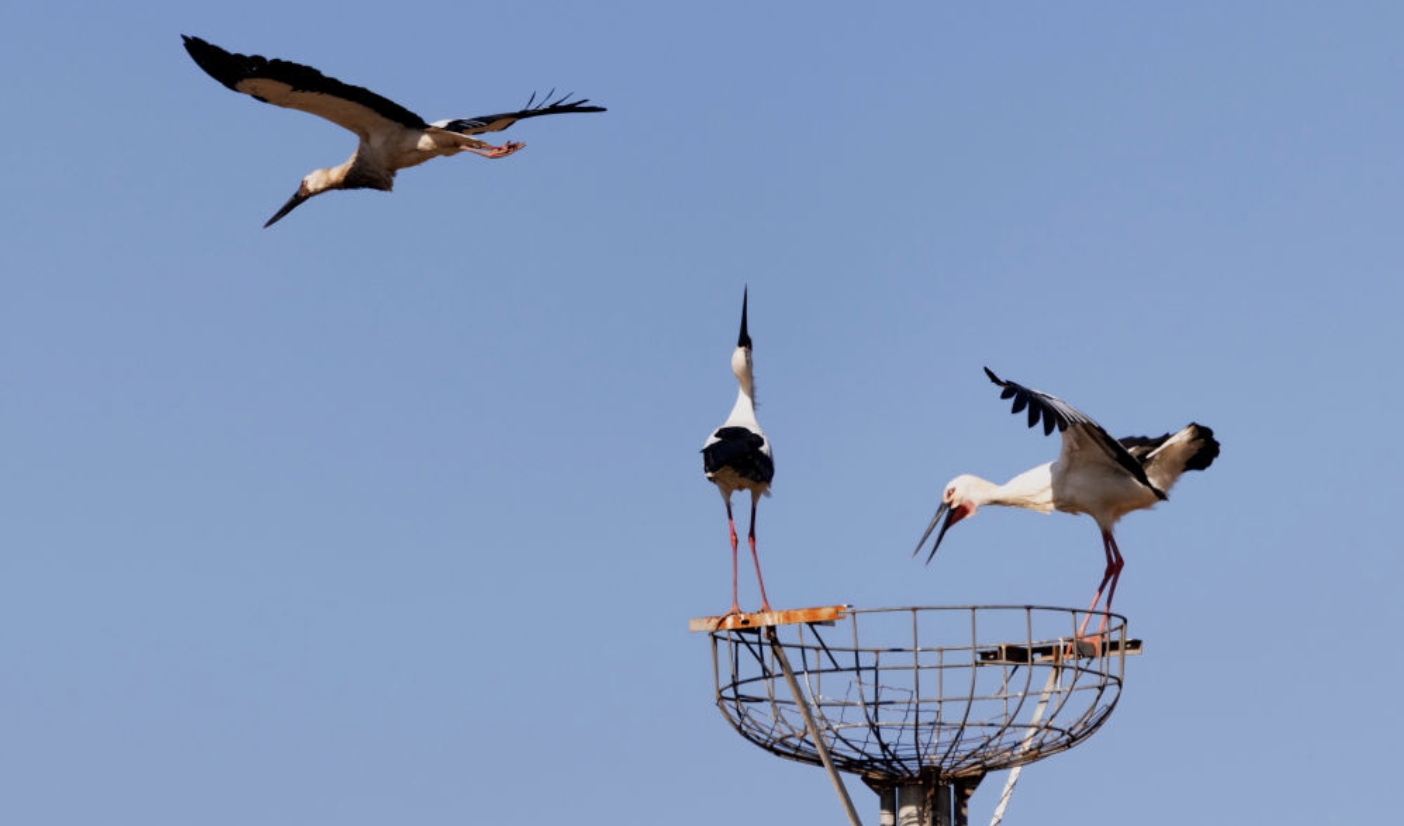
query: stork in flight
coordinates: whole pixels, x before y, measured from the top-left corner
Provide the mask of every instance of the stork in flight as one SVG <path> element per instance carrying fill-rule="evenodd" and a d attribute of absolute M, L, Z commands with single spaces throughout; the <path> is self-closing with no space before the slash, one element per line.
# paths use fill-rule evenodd
<path fill-rule="evenodd" d="M 428 123 L 411 111 L 367 89 L 338 81 L 310 67 L 284 60 L 228 52 L 197 37 L 182 35 L 186 49 L 198 66 L 226 87 L 264 102 L 317 115 L 356 133 L 360 142 L 349 160 L 338 166 L 315 170 L 304 177 L 295 195 L 263 225 L 268 228 L 309 198 L 330 190 L 364 188 L 391 191 L 396 171 L 423 163 L 435 157 L 470 152 L 489 158 L 503 158 L 524 147 L 523 143 L 509 141 L 498 147 L 472 136 L 505 130 L 518 120 L 545 115 L 607 111 L 601 106 L 587 106 L 588 100 L 569 101 L 569 93 L 551 101 L 554 90 L 538 102 L 535 93 L 521 111 Z"/>
<path fill-rule="evenodd" d="M 1135 436 L 1116 440 L 1091 418 L 1056 397 L 1001 379 L 986 367 L 985 372 L 991 381 L 1002 388 L 1001 399 L 1013 398 L 1012 412 L 1018 414 L 1026 408 L 1029 428 L 1041 421 L 1046 436 L 1056 427 L 1062 434 L 1062 448 L 1057 460 L 1031 469 L 1001 485 L 964 473 L 948 482 L 939 507 L 912 556 L 920 551 L 944 514 L 945 518 L 926 562 L 930 564 L 947 530 L 954 524 L 975 514 L 981 505 L 1014 506 L 1046 513 L 1054 510 L 1093 516 L 1101 531 L 1106 561 L 1103 577 L 1078 633 L 1080 637 L 1106 589 L 1106 610 L 1108 614 L 1124 562 L 1113 534 L 1113 526 L 1124 514 L 1149 507 L 1166 498 L 1169 490 L 1184 471 L 1208 469 L 1221 448 L 1211 429 L 1193 422 L 1175 433 L 1154 437 Z M 1102 614 L 1102 629 L 1108 617 Z"/>
<path fill-rule="evenodd" d="M 748 333 L 747 320 L 748 289 L 743 294 L 743 310 L 737 346 L 731 357 L 731 367 L 739 383 L 738 399 L 724 424 L 709 436 L 702 449 L 705 476 L 717 486 L 726 505 L 733 562 L 733 603 L 728 615 L 740 614 L 737 596 L 737 566 L 738 542 L 731 504 L 731 494 L 737 490 L 748 490 L 751 497 L 750 522 L 748 538 L 762 598 L 762 612 L 771 611 L 765 591 L 756 549 L 755 524 L 757 503 L 760 496 L 767 495 L 775 471 L 770 445 L 756 418 L 751 338 Z"/>

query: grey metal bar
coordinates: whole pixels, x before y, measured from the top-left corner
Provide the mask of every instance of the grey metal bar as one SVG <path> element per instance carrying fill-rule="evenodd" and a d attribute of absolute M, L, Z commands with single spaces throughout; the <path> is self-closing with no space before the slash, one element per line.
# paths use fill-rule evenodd
<path fill-rule="evenodd" d="M 849 821 L 852 826 L 863 826 L 841 777 L 833 764 L 827 747 L 814 721 L 807 701 L 801 692 L 787 657 L 773 626 L 767 626 L 765 630 L 773 651 L 782 669 L 797 706 L 803 718 L 810 737 L 845 809 Z"/>

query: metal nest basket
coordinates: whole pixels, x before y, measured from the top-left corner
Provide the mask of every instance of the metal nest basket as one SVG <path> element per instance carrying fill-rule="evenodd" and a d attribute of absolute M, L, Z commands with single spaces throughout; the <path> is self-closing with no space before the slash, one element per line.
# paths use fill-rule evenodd
<path fill-rule="evenodd" d="M 964 606 L 840 609 L 833 620 L 746 628 L 720 628 L 710 631 L 717 705 L 741 736 L 777 755 L 858 775 L 878 793 L 905 785 L 959 783 L 972 789 L 987 772 L 1018 767 L 1069 748 L 1093 734 L 1107 720 L 1121 693 L 1125 655 L 1139 652 L 1139 641 L 1127 639 L 1125 617 L 1094 612 L 1094 623 L 1107 620 L 1100 633 L 1078 637 L 1088 611 L 1038 606 Z M 822 744 L 810 735 L 810 723 Z"/>

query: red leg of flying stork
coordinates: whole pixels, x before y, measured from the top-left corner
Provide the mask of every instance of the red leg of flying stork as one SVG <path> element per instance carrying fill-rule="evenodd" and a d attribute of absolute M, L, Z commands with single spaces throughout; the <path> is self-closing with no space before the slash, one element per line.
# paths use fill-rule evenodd
<path fill-rule="evenodd" d="M 525 146 L 523 142 L 512 142 L 510 141 L 501 146 L 489 146 L 486 148 L 463 147 L 464 151 L 468 151 L 479 155 L 483 157 L 493 159 L 505 157 L 511 155 Z"/>
<path fill-rule="evenodd" d="M 1087 625 L 1102 596 L 1103 591 L 1108 585 L 1106 606 L 1096 633 L 1099 637 L 1105 630 L 1112 604 L 1117 583 L 1124 564 L 1124 560 L 1111 532 L 1103 530 L 1102 534 L 1106 559 L 1106 565 L 1103 578 L 1078 632 L 1079 639 L 1084 637 Z"/>
<path fill-rule="evenodd" d="M 750 523 L 748 538 L 762 598 L 761 610 L 768 613 L 772 611 L 765 591 L 756 549 L 755 528 L 755 523 L 758 495 L 752 490 L 751 501 Z"/>

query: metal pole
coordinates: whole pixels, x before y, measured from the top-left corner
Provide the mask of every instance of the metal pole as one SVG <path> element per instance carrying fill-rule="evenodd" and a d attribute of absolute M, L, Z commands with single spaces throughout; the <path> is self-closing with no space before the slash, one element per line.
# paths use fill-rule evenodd
<path fill-rule="evenodd" d="M 974 776 L 968 776 L 954 781 L 953 805 L 952 826 L 968 826 L 968 819 L 969 801 L 977 786 L 983 781 L 984 773 Z"/>
<path fill-rule="evenodd" d="M 968 826 L 968 801 L 984 775 L 960 778 L 950 781 L 943 780 L 936 771 L 926 771 L 914 782 L 897 786 L 895 790 L 895 803 L 888 803 L 885 796 L 883 804 L 885 817 L 890 807 L 895 808 L 895 826 Z"/>
<path fill-rule="evenodd" d="M 844 807 L 851 826 L 863 826 L 839 774 L 833 765 L 827 746 L 820 734 L 812 716 L 807 702 L 801 692 L 786 655 L 773 626 L 766 626 L 767 636 L 805 723 L 808 733 L 817 750 L 823 765 Z"/>
<path fill-rule="evenodd" d="M 949 826 L 949 820 L 940 818 L 940 796 L 934 778 L 926 782 L 905 784 L 897 787 L 897 826 Z"/>
<path fill-rule="evenodd" d="M 891 786 L 885 786 L 878 790 L 880 801 L 880 817 L 879 826 L 896 826 L 897 809 L 896 800 L 897 795 L 896 788 Z"/>
<path fill-rule="evenodd" d="M 1030 720 L 1028 730 L 1019 747 L 1021 753 L 1029 749 L 1033 739 L 1038 732 L 1038 726 L 1047 707 L 1052 691 L 1056 688 L 1060 670 L 1059 666 L 1053 666 L 1050 670 L 1048 679 L 1034 712 Z M 999 826 L 1018 780 L 1023 766 L 1019 765 L 1011 770 L 989 826 Z"/>

